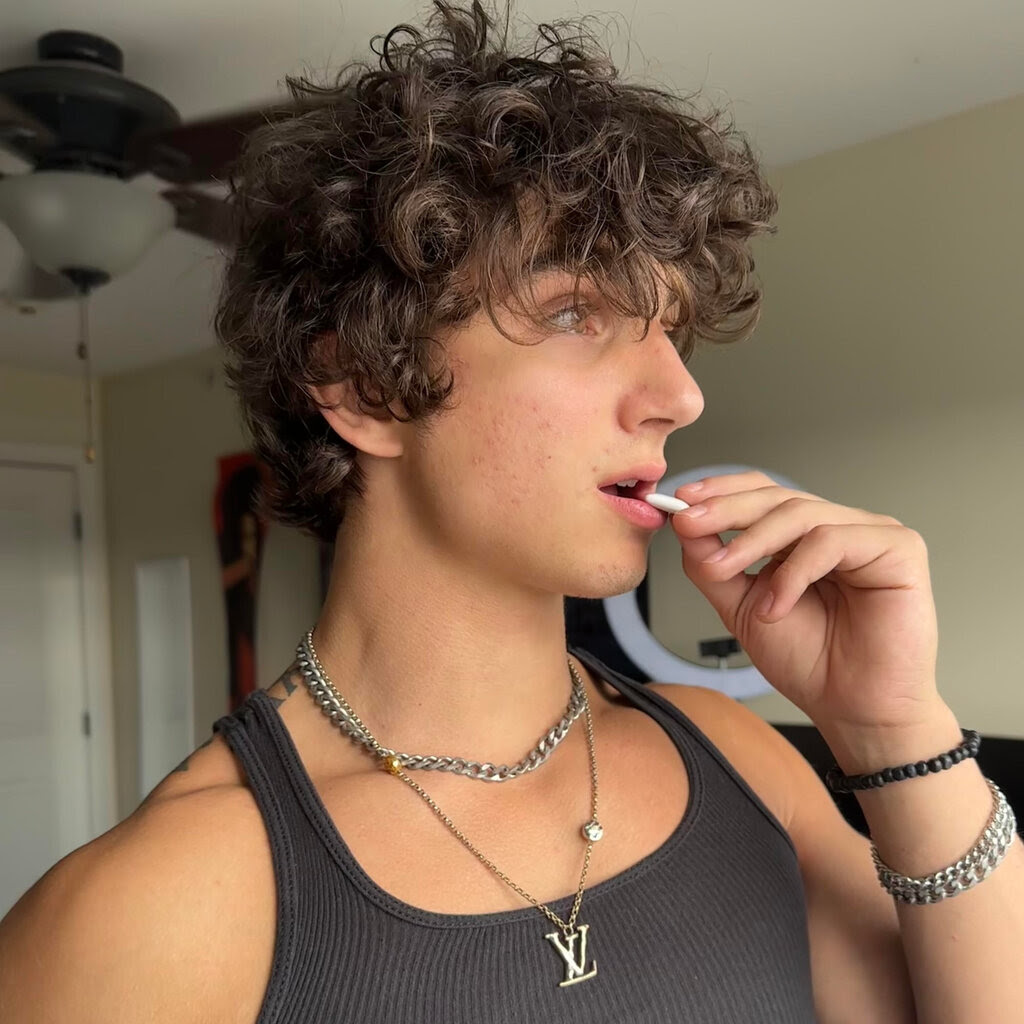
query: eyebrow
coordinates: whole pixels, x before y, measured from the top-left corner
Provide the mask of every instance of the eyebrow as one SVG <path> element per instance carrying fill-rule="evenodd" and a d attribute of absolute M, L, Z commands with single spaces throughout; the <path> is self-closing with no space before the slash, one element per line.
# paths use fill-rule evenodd
<path fill-rule="evenodd" d="M 534 264 L 532 268 L 525 264 L 521 269 L 524 273 L 529 271 L 529 277 L 536 277 L 559 271 L 568 274 L 572 273 L 569 267 L 565 265 L 564 261 L 556 257 L 547 257 Z"/>

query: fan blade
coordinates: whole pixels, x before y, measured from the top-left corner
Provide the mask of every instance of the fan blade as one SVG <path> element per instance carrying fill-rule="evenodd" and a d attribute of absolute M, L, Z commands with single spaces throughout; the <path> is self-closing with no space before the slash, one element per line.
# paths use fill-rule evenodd
<path fill-rule="evenodd" d="M 235 247 L 237 236 L 234 208 L 230 201 L 194 190 L 184 189 L 171 189 L 159 192 L 161 196 L 171 202 L 176 211 L 176 228 L 221 245 Z"/>
<path fill-rule="evenodd" d="M 329 103 L 329 98 L 268 106 L 262 106 L 198 121 L 189 122 L 155 133 L 139 133 L 128 141 L 125 148 L 126 158 L 137 167 L 139 173 L 148 172 L 173 184 L 192 184 L 216 179 L 224 181 L 230 166 L 241 153 L 245 138 L 250 132 L 268 122 L 289 118 Z"/>
<path fill-rule="evenodd" d="M 4 293 L 8 300 L 17 302 L 55 301 L 77 296 L 77 290 L 70 280 L 59 274 L 52 274 L 44 270 L 25 257 L 16 270 L 10 285 Z"/>
<path fill-rule="evenodd" d="M 8 139 L 30 140 L 34 147 L 41 148 L 52 147 L 56 142 L 56 136 L 48 127 L 6 96 L 0 93 L 0 146 Z"/>

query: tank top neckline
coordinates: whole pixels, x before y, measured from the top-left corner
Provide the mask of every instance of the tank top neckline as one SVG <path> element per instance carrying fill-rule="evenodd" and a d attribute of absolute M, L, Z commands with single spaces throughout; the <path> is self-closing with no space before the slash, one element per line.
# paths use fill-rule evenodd
<path fill-rule="evenodd" d="M 376 883 L 358 862 L 328 812 L 302 761 L 289 731 L 279 714 L 274 699 L 260 688 L 249 694 L 248 701 L 268 726 L 295 793 L 307 818 L 332 857 L 352 883 L 370 900 L 395 916 L 420 925 L 437 928 L 456 928 L 500 926 L 544 916 L 538 908 L 528 904 L 521 909 L 473 914 L 445 913 L 418 908 L 395 897 Z M 688 802 L 676 827 L 661 845 L 638 861 L 612 876 L 584 889 L 579 920 L 585 922 L 588 903 L 650 871 L 672 854 L 693 828 L 700 813 L 704 791 L 702 769 L 696 743 L 674 717 L 682 714 L 674 705 L 611 669 L 585 650 L 569 646 L 568 651 L 658 722 L 672 739 L 683 761 L 689 783 Z M 564 921 L 576 897 L 575 891 L 545 904 Z"/>

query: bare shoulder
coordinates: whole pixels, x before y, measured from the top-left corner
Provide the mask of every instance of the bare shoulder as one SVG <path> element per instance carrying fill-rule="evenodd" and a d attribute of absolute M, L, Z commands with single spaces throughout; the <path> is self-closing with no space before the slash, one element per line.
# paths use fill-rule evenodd
<path fill-rule="evenodd" d="M 213 733 L 184 759 L 145 797 L 144 805 L 197 792 L 224 787 L 245 788 L 247 783 L 240 765 L 221 733 Z M 293 663 L 265 691 L 274 701 L 284 720 L 290 721 L 295 701 L 287 701 L 300 688 L 301 680 L 297 667 Z"/>
<path fill-rule="evenodd" d="M 176 1022 L 208 1021 L 251 1022 L 256 1019 L 273 953 L 275 887 L 268 843 L 255 802 L 243 787 L 216 784 L 147 800 L 124 822 L 56 863 L 18 902 L 0 924 L 0 1019 L 32 1023 L 73 1018 L 83 1024 L 129 1021 Z"/>
<path fill-rule="evenodd" d="M 788 831 L 792 820 L 792 796 L 789 767 L 795 749 L 778 730 L 740 702 L 716 689 L 698 686 L 661 683 L 651 683 L 646 686 L 678 707 L 715 745 Z"/>
<path fill-rule="evenodd" d="M 245 789 L 247 784 L 244 773 L 222 734 L 214 732 L 156 785 L 140 806 L 147 808 L 157 803 L 194 793 L 216 790 Z"/>

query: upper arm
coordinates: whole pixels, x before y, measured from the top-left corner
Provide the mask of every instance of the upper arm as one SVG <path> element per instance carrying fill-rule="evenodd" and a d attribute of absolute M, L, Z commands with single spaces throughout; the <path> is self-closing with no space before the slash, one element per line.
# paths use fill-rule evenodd
<path fill-rule="evenodd" d="M 885 1021 L 889 1024 L 914 1024 L 917 1015 L 894 900 L 879 884 L 870 853 L 870 841 L 848 823 L 813 766 L 779 731 L 740 702 L 708 687 L 664 687 L 657 691 L 673 700 L 671 690 L 680 691 L 674 700 L 749 782 L 770 765 L 777 794 L 776 805 L 784 808 L 780 819 L 794 843 L 805 892 L 815 1007 L 821 1024 L 862 1024 L 866 1021 Z"/>
<path fill-rule="evenodd" d="M 232 946 L 216 890 L 224 881 L 206 856 L 203 843 L 193 841 L 216 803 L 208 798 L 205 810 L 192 799 L 148 809 L 59 861 L 19 901 L 0 924 L 0 1020 L 39 1024 L 75 1019 L 76 1024 L 114 1024 L 118 1022 L 187 1022 L 213 1019 L 212 1008 L 223 1005 L 224 993 L 217 976 Z"/>
<path fill-rule="evenodd" d="M 162 1020 L 157 1011 L 165 1000 L 161 985 L 171 971 L 154 969 L 154 944 L 141 919 L 147 904 L 131 906 L 132 901 L 145 895 L 135 866 L 120 843 L 110 839 L 82 847 L 51 868 L 18 902 L 0 925 L 0 1019 L 36 1024 L 75 1019 L 83 1024 L 105 1021 Z M 173 944 L 166 933 L 159 941 L 175 963 Z"/>

